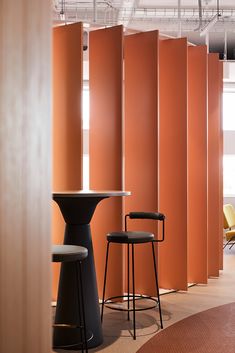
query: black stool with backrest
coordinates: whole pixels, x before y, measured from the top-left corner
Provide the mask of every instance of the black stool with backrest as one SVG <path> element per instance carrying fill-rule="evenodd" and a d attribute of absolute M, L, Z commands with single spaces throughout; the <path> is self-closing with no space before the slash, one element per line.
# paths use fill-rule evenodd
<path fill-rule="evenodd" d="M 165 217 L 162 213 L 146 212 L 131 212 L 125 216 L 125 231 L 116 232 L 112 232 L 107 235 L 107 246 L 105 268 L 104 280 L 103 293 L 101 315 L 101 322 L 103 319 L 104 304 L 110 308 L 115 309 L 110 306 L 106 304 L 109 302 L 115 300 L 119 298 L 127 298 L 127 309 L 119 308 L 114 308 L 117 310 L 127 311 L 128 315 L 128 321 L 130 318 L 129 314 L 131 310 L 133 313 L 133 332 L 134 330 L 133 338 L 136 339 L 136 324 L 135 315 L 136 311 L 145 310 L 155 308 L 158 304 L 160 318 L 160 322 L 161 328 L 163 328 L 161 308 L 159 291 L 157 269 L 154 247 L 154 242 L 161 242 L 164 240 L 165 226 Z M 105 292 L 107 273 L 108 260 L 109 250 L 109 245 L 112 243 L 127 244 L 127 282 L 128 280 L 127 297 L 126 295 L 107 298 L 105 300 Z M 144 243 L 151 243 L 154 269 L 157 295 L 157 299 L 149 296 L 136 295 L 135 291 L 134 254 L 134 244 L 142 244 Z M 154 238 L 154 234 L 150 232 L 138 231 L 127 231 L 127 218 L 134 219 L 143 219 L 154 220 L 162 222 L 162 233 L 161 238 Z M 135 302 L 137 298 L 144 299 L 150 299 L 155 302 L 154 306 L 149 306 L 145 308 L 136 309 Z M 130 259 L 130 244 L 132 249 L 132 288 L 133 294 L 130 294 L 130 271 L 129 267 Z M 133 308 L 130 308 L 130 301 L 134 302 L 133 303 Z"/>
<path fill-rule="evenodd" d="M 81 338 L 81 342 L 77 342 L 73 345 L 65 346 L 57 346 L 52 348 L 70 349 L 74 346 L 81 346 L 82 352 L 88 352 L 87 343 L 87 338 L 85 317 L 85 313 L 83 291 L 82 271 L 81 267 L 82 261 L 88 256 L 88 252 L 87 248 L 81 246 L 71 245 L 52 245 L 52 262 L 73 262 L 76 270 L 76 284 L 75 282 L 77 292 L 78 308 L 78 315 L 80 323 L 75 324 L 67 323 L 56 323 L 52 326 L 59 327 L 71 329 L 75 329 L 79 328 L 81 333 L 80 332 Z"/>

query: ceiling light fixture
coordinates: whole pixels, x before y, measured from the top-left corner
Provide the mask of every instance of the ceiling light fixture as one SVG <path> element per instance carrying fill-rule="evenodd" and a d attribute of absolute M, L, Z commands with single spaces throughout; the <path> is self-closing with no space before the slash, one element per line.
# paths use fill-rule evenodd
<path fill-rule="evenodd" d="M 60 20 L 65 21 L 65 0 L 62 0 L 61 3 L 60 18 Z"/>

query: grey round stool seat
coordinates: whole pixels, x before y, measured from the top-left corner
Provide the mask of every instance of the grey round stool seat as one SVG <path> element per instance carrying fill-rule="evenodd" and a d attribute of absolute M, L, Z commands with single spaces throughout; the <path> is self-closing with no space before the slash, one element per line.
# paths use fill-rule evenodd
<path fill-rule="evenodd" d="M 136 311 L 152 309 L 158 306 L 160 319 L 160 325 L 162 329 L 163 327 L 158 280 L 157 269 L 157 263 L 155 255 L 154 244 L 156 242 L 162 242 L 164 239 L 165 216 L 163 214 L 154 212 L 131 212 L 125 215 L 125 231 L 111 232 L 107 234 L 107 247 L 106 254 L 104 278 L 102 302 L 101 315 L 101 322 L 103 319 L 104 305 L 115 310 L 127 311 L 127 317 L 130 321 L 130 312 L 133 312 L 133 338 L 136 339 L 136 324 L 135 315 Z M 111 243 L 121 244 L 125 244 L 127 248 L 127 294 L 109 297 L 110 298 L 105 298 L 106 281 L 107 277 L 108 264 L 109 248 Z M 148 296 L 135 293 L 135 280 L 134 249 L 136 244 L 150 243 L 152 248 L 152 254 L 156 288 L 156 297 Z M 127 219 L 141 219 L 158 221 L 162 223 L 162 236 L 155 238 L 153 233 L 142 231 L 129 231 L 127 228 Z M 153 305 L 146 306 L 143 308 L 136 308 L 136 299 L 148 299 L 155 303 Z M 111 303 L 115 303 L 120 298 L 122 303 L 127 297 L 127 309 L 121 305 L 113 307 Z M 130 292 L 130 246 L 132 251 L 131 261 L 132 263 L 132 295 Z M 130 302 L 132 302 L 132 309 L 130 306 Z"/>
<path fill-rule="evenodd" d="M 133 244 L 142 243 L 146 243 L 152 241 L 154 238 L 154 234 L 149 232 L 135 231 L 122 231 L 118 232 L 112 232 L 108 234 L 107 235 L 107 240 L 108 242 L 119 243 L 135 243 Z"/>
<path fill-rule="evenodd" d="M 71 245 L 53 245 L 52 248 L 52 261 L 55 262 L 72 262 L 81 261 L 87 257 L 88 256 L 88 252 L 87 248 L 81 246 Z"/>
<path fill-rule="evenodd" d="M 77 292 L 78 314 L 79 319 L 79 323 L 74 324 L 70 323 L 61 323 L 56 322 L 53 326 L 71 329 L 80 329 L 80 341 L 73 344 L 64 346 L 55 346 L 52 348 L 67 349 L 71 349 L 74 347 L 81 349 L 82 352 L 88 352 L 87 343 L 87 335 L 86 328 L 85 313 L 83 291 L 82 271 L 81 267 L 82 261 L 88 256 L 88 252 L 87 248 L 81 246 L 71 245 L 52 245 L 52 262 L 70 263 L 74 263 L 75 269 L 76 278 L 75 282 Z M 70 284 L 73 285 L 73 283 Z"/>

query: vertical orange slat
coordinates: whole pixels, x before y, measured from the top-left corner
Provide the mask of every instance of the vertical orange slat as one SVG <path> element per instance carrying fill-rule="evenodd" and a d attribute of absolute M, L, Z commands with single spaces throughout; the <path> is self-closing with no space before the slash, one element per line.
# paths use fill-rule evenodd
<path fill-rule="evenodd" d="M 223 271 L 223 227 L 224 223 L 223 216 L 223 123 L 222 119 L 223 105 L 223 101 L 222 97 L 223 93 L 223 63 L 221 60 L 219 63 L 219 115 L 219 139 L 220 143 L 219 160 L 219 178 L 220 182 L 219 197 L 220 218 L 219 229 L 220 234 L 219 241 L 219 269 Z"/>
<path fill-rule="evenodd" d="M 220 110 L 221 80 L 219 59 L 218 54 L 208 54 L 208 264 L 209 276 L 218 276 L 220 267 L 220 256 L 222 245 L 222 233 L 221 225 L 222 209 L 220 193 L 221 193 L 220 175 L 221 161 L 221 145 L 220 141 L 221 133 Z"/>
<path fill-rule="evenodd" d="M 221 114 L 221 93 L 222 95 L 221 86 L 222 78 L 221 67 L 218 54 L 209 54 L 208 59 L 208 221 L 209 237 L 208 241 L 209 271 L 210 276 L 219 276 L 219 270 L 222 266 L 221 253 L 222 255 L 222 240 L 223 234 L 222 215 L 223 217 L 222 200 L 222 142 L 221 137 L 222 133 Z"/>
<path fill-rule="evenodd" d="M 81 110 L 82 84 L 82 23 L 75 24 L 58 27 L 53 30 L 53 191 L 81 189 L 81 156 L 82 152 L 81 148 L 82 144 Z M 64 222 L 60 212 L 58 206 L 53 204 L 53 242 L 58 243 L 63 242 L 64 226 Z M 55 294 L 57 284 L 55 279 L 53 287 Z M 58 277 L 58 272 L 54 274 L 54 278 Z"/>
<path fill-rule="evenodd" d="M 203 283 L 207 283 L 208 273 L 207 238 L 207 50 L 206 46 L 188 47 L 188 282 Z"/>
<path fill-rule="evenodd" d="M 160 40 L 159 63 L 159 73 L 160 77 L 159 96 L 160 111 L 159 122 L 159 189 L 158 193 L 159 201 L 159 208 L 166 216 L 166 240 L 159 248 L 159 267 L 160 287 L 187 290 L 187 42 L 185 38 L 180 39 L 168 40 Z"/>
<path fill-rule="evenodd" d="M 122 190 L 122 107 L 123 63 L 123 30 L 122 25 L 110 28 L 90 32 L 89 51 L 90 105 L 90 185 L 91 189 L 114 190 Z M 100 296 L 102 291 L 106 243 L 106 234 L 112 230 L 122 230 L 122 200 L 119 198 L 112 198 L 102 201 L 94 215 L 92 222 L 93 245 L 94 245 L 98 287 Z M 107 296 L 122 293 L 123 289 L 122 266 L 122 247 L 113 245 L 111 249 L 109 265 L 109 274 L 107 280 Z"/>
<path fill-rule="evenodd" d="M 3 0 L 0 4 L 0 117 L 1 122 L 0 135 L 0 288 L 0 352 L 35 353 L 51 353 L 51 312 L 50 308 L 51 294 L 51 273 L 50 269 L 51 259 L 50 242 L 51 220 L 50 206 L 51 194 L 51 34 L 51 4 L 46 0 L 36 0 L 32 3 L 25 0 L 18 2 L 11 2 Z"/>
<path fill-rule="evenodd" d="M 157 130 L 158 108 L 158 31 L 154 31 L 125 36 L 125 126 L 125 188 L 132 191 L 132 196 L 125 199 L 125 212 L 136 211 L 157 211 Z M 153 264 L 150 244 L 143 245 L 135 247 L 136 257 L 136 291 L 143 294 L 156 295 L 156 290 L 154 281 Z M 132 221 L 129 222 L 130 229 L 137 229 L 155 232 L 157 231 L 156 222 Z"/>

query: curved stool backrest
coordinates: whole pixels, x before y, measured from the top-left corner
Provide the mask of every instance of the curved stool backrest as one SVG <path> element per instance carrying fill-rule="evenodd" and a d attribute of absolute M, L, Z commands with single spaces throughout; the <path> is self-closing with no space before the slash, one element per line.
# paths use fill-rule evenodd
<path fill-rule="evenodd" d="M 127 226 L 127 222 L 128 218 L 131 219 L 142 219 L 149 220 L 162 221 L 162 236 L 159 240 L 159 236 L 156 240 L 154 237 L 154 241 L 156 242 L 160 242 L 164 241 L 165 233 L 165 215 L 161 213 L 153 212 L 131 212 L 125 215 L 125 231 L 129 230 L 128 229 Z"/>

